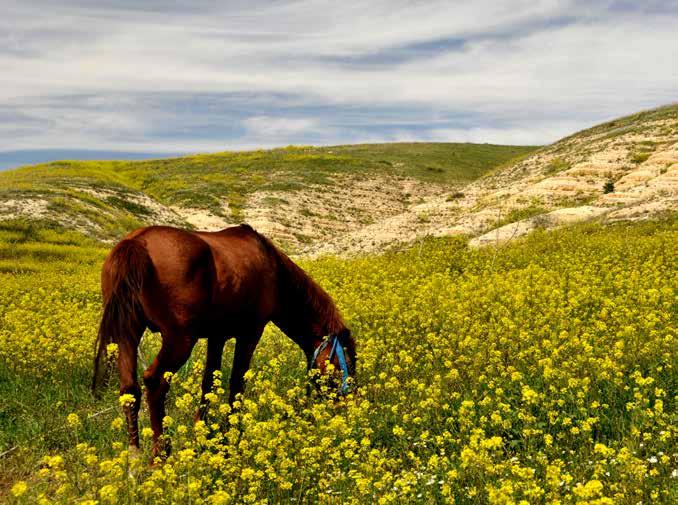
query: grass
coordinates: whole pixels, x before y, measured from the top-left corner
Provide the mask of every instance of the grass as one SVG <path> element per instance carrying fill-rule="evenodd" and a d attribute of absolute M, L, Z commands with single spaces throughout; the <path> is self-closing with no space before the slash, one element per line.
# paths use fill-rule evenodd
<path fill-rule="evenodd" d="M 460 191 L 456 191 L 446 196 L 446 201 L 452 201 L 460 199 L 462 199 L 465 197 L 465 193 L 464 193 Z"/>
<path fill-rule="evenodd" d="M 512 209 L 508 214 L 497 221 L 495 228 L 499 228 L 503 226 L 530 218 L 547 213 L 549 210 L 541 205 L 533 203 L 531 205 L 524 207 Z"/>
<path fill-rule="evenodd" d="M 557 157 L 552 160 L 545 168 L 543 173 L 547 176 L 550 176 L 566 170 L 571 167 L 571 163 L 566 161 L 561 158 Z"/>
<path fill-rule="evenodd" d="M 486 144 L 452 143 L 390 143 L 386 144 L 369 144 L 327 147 L 319 149 L 327 153 L 343 155 L 368 162 L 375 167 L 381 166 L 389 168 L 389 173 L 415 178 L 427 182 L 453 184 L 469 182 L 489 172 L 498 166 L 505 164 L 535 151 L 539 147 L 529 146 L 510 146 Z"/>
<path fill-rule="evenodd" d="M 642 163 L 648 159 L 652 153 L 648 152 L 635 152 L 630 155 L 630 160 L 634 163 L 638 164 Z"/>

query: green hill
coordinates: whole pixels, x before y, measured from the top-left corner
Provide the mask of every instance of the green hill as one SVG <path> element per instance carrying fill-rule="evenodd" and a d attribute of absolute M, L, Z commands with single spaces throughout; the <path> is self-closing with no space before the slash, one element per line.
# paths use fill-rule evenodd
<path fill-rule="evenodd" d="M 322 188 L 329 198 L 338 185 L 344 188 L 365 179 L 411 179 L 422 184 L 450 185 L 466 183 L 499 166 L 532 152 L 535 148 L 491 145 L 410 143 L 323 147 L 292 147 L 263 151 L 227 152 L 166 159 L 138 161 L 63 161 L 25 167 L 0 174 L 0 205 L 6 216 L 25 217 L 59 223 L 64 226 L 81 230 L 103 239 L 115 238 L 141 224 L 159 222 L 189 225 L 177 209 L 201 209 L 228 222 L 238 222 L 247 218 L 246 210 L 254 194 L 266 192 L 278 195 L 265 203 L 272 206 L 284 195 L 310 188 Z"/>

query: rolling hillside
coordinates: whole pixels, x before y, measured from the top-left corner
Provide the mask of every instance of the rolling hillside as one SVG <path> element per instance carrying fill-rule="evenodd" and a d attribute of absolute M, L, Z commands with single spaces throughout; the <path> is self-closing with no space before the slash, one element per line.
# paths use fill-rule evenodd
<path fill-rule="evenodd" d="M 428 194 L 404 212 L 356 230 L 331 244 L 323 244 L 315 250 L 323 252 L 340 252 L 344 250 L 377 251 L 395 242 L 411 242 L 427 235 L 441 236 L 462 234 L 473 237 L 472 245 L 497 244 L 525 234 L 537 228 L 551 228 L 559 225 L 592 219 L 607 221 L 642 219 L 678 209 L 678 105 L 672 105 L 618 119 L 575 134 L 540 149 L 519 161 L 498 167 L 454 193 Z"/>
<path fill-rule="evenodd" d="M 541 228 L 596 218 L 605 220 L 640 219 L 678 208 L 678 105 L 671 105 L 611 121 L 577 133 L 543 148 L 468 144 L 395 143 L 324 147 L 291 147 L 266 151 L 230 152 L 170 159 L 139 161 L 65 161 L 27 167 L 0 174 L 0 214 L 4 219 L 23 218 L 50 222 L 83 232 L 99 240 L 112 241 L 141 224 L 160 223 L 211 230 L 246 221 L 292 252 L 313 255 L 378 251 L 427 236 L 469 235 L 474 245 L 495 244 Z"/>
<path fill-rule="evenodd" d="M 320 148 L 294 147 L 266 151 L 232 152 L 150 161 L 64 161 L 27 167 L 0 174 L 0 208 L 3 218 L 26 218 L 44 220 L 82 231 L 99 239 L 112 240 L 141 224 L 164 223 L 206 229 L 215 229 L 245 221 L 270 234 L 290 250 L 301 251 L 316 243 L 332 241 L 338 236 L 404 212 L 423 197 L 446 193 L 477 178 L 487 172 L 533 151 L 532 147 L 461 144 L 377 144 Z"/>

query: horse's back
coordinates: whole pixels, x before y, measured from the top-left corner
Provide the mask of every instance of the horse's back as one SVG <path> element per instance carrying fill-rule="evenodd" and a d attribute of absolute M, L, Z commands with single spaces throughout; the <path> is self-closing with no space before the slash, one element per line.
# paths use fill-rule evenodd
<path fill-rule="evenodd" d="M 135 231 L 126 238 L 135 239 L 143 243 L 151 259 L 158 276 L 164 284 L 173 284 L 185 282 L 189 282 L 194 278 L 196 271 L 209 265 L 211 261 L 211 254 L 209 246 L 192 232 L 176 228 L 161 226 L 152 226 Z"/>
<path fill-rule="evenodd" d="M 169 325 L 190 326 L 202 326 L 224 322 L 242 315 L 264 318 L 273 310 L 275 287 L 275 269 L 267 252 L 256 232 L 245 226 L 234 227 L 216 232 L 196 232 L 163 226 L 154 226 L 136 230 L 125 238 L 137 240 L 144 244 L 154 267 L 153 278 L 144 291 L 145 308 L 151 321 L 161 329 Z"/>
<path fill-rule="evenodd" d="M 241 225 L 216 232 L 196 232 L 199 236 L 209 244 L 213 255 L 216 278 L 215 304 L 231 313 L 232 317 L 239 313 L 246 313 L 251 317 L 265 318 L 272 311 L 277 293 L 277 264 L 257 232 L 248 226 Z"/>

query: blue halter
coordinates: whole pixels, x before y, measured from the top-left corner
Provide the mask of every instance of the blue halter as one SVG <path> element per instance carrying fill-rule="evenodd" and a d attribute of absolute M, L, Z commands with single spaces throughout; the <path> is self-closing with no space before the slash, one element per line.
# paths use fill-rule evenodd
<path fill-rule="evenodd" d="M 349 391 L 349 387 L 348 383 L 349 373 L 348 366 L 345 357 L 344 351 L 337 335 L 331 335 L 326 339 L 324 339 L 322 343 L 314 350 L 313 361 L 315 363 L 319 354 L 328 346 L 331 340 L 332 346 L 328 358 L 330 363 L 335 353 L 339 362 L 340 368 L 342 372 L 342 384 L 340 390 L 342 394 L 346 395 Z"/>

